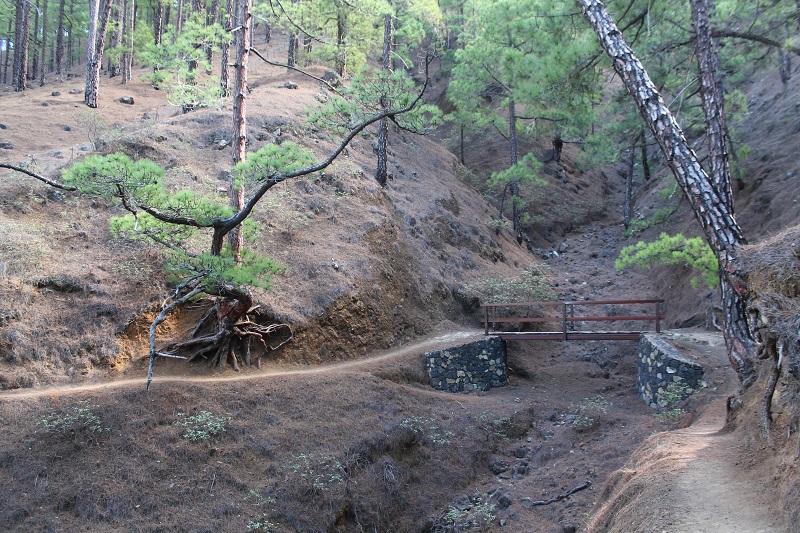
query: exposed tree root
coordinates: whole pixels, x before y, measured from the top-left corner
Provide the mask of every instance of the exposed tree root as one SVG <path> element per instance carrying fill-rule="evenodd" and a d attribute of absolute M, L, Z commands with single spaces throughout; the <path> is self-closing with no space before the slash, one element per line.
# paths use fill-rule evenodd
<path fill-rule="evenodd" d="M 772 414 L 771 409 L 772 401 L 778 380 L 780 376 L 783 359 L 783 344 L 777 343 L 777 352 L 773 360 L 773 366 L 763 394 L 761 407 L 760 418 L 763 433 L 768 445 L 773 446 L 773 441 L 771 431 Z"/>
<path fill-rule="evenodd" d="M 264 314 L 259 305 L 253 306 L 249 295 L 242 293 L 235 296 L 219 299 L 209 313 L 202 318 L 190 335 L 191 339 L 170 346 L 165 351 L 175 355 L 182 354 L 189 360 L 206 359 L 213 368 L 223 369 L 228 363 L 236 371 L 240 370 L 240 364 L 249 367 L 253 365 L 260 367 L 260 350 L 255 351 L 255 362 L 251 345 L 253 338 L 260 343 L 265 353 L 273 351 L 287 343 L 293 336 L 291 328 L 284 323 L 265 323 L 269 318 Z M 279 338 L 273 339 L 278 333 L 282 333 Z M 212 327 L 216 329 L 208 331 Z"/>

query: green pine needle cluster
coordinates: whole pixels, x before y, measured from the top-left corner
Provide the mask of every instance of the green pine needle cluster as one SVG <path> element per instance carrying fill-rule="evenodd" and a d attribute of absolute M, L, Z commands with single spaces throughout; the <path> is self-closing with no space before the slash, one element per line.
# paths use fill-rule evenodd
<path fill-rule="evenodd" d="M 248 155 L 246 161 L 238 163 L 233 171 L 238 186 L 250 183 L 264 182 L 283 174 L 287 174 L 313 165 L 314 161 L 313 155 L 305 148 L 293 142 L 289 141 L 278 145 L 269 143 L 257 151 Z"/>
<path fill-rule="evenodd" d="M 719 285 L 718 262 L 713 252 L 706 242 L 700 237 L 686 238 L 682 234 L 670 235 L 662 233 L 656 241 L 650 242 L 640 241 L 634 245 L 627 246 L 622 249 L 615 263 L 618 270 L 633 266 L 645 269 L 649 269 L 659 264 L 678 265 L 685 265 L 699 272 L 708 287 L 713 289 Z M 698 280 L 692 279 L 692 285 L 696 286 Z"/>

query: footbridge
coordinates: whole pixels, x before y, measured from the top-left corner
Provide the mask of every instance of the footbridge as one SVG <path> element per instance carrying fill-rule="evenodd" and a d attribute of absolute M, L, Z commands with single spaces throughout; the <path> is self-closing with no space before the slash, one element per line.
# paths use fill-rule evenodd
<path fill-rule="evenodd" d="M 485 335 L 499 336 L 505 340 L 558 340 L 563 341 L 586 340 L 638 340 L 645 331 L 661 332 L 661 321 L 665 318 L 662 314 L 663 299 L 636 300 L 556 301 L 482 304 Z M 624 324 L 623 329 L 608 330 L 597 327 L 608 323 Z M 537 330 L 558 324 L 559 330 L 541 331 Z M 655 329 L 647 329 L 648 324 Z M 629 324 L 636 327 L 626 328 Z"/>

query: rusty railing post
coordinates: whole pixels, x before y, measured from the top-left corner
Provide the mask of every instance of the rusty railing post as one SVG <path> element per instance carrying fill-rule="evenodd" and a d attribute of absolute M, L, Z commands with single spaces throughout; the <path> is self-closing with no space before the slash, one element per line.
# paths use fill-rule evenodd
<path fill-rule="evenodd" d="M 570 321 L 573 331 L 578 331 L 576 330 L 575 321 L 575 315 L 574 304 L 570 304 Z"/>
<path fill-rule="evenodd" d="M 484 303 L 484 310 L 485 330 L 485 335 L 488 336 L 489 330 L 489 310 L 488 306 Z"/>
<path fill-rule="evenodd" d="M 656 329 L 656 333 L 660 333 L 661 332 L 660 323 L 660 302 L 656 301 L 658 302 L 655 302 L 655 311 L 656 319 L 655 323 Z"/>
<path fill-rule="evenodd" d="M 567 331 L 567 307 L 568 303 L 564 301 L 563 308 L 562 324 L 563 328 L 563 340 L 566 341 L 568 336 Z"/>

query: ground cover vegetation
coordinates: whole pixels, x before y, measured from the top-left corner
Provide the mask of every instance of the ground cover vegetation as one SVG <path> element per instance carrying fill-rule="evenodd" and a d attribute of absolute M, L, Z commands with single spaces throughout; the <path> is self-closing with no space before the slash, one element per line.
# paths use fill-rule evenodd
<path fill-rule="evenodd" d="M 796 3 L 694 0 L 676 5 L 635 0 L 595 1 L 495 0 L 312 2 L 192 1 L 191 8 L 181 0 L 172 3 L 96 0 L 89 4 L 21 0 L 0 5 L 1 78 L 17 91 L 85 69 L 84 104 L 93 109 L 102 99 L 100 71 L 130 81 L 135 60 L 153 85 L 168 90 L 170 102 L 185 113 L 233 100 L 233 154 L 228 181 L 229 202 L 217 202 L 194 191 L 175 191 L 165 181 L 163 169 L 149 160 L 116 153 L 89 157 L 70 166 L 57 180 L 16 164 L 1 164 L 56 187 L 112 202 L 125 213 L 109 221 L 116 233 L 162 245 L 172 285 L 150 328 L 150 362 L 159 357 L 209 358 L 214 366 L 250 364 L 251 340 L 268 349 L 267 338 L 284 325 L 263 320 L 249 288 L 269 286 L 269 277 L 282 269 L 276 260 L 248 251 L 242 236 L 259 234 L 249 215 L 275 185 L 326 170 L 369 126 L 378 125 L 375 179 L 384 186 L 390 177 L 387 164 L 390 123 L 396 133 L 427 133 L 439 124 L 441 110 L 423 104 L 434 54 L 448 80 L 446 118 L 457 135 L 463 163 L 465 146 L 488 130 L 496 131 L 508 150 L 508 167 L 477 178 L 501 210 L 510 205 L 510 224 L 494 222 L 492 227 L 535 249 L 530 237 L 549 172 L 564 176 L 563 145 L 578 144 L 584 169 L 617 161 L 625 164 L 626 225 L 635 227 L 630 204 L 636 173 L 645 181 L 668 167 L 699 223 L 693 236 L 663 234 L 656 240 L 623 248 L 618 267 L 686 264 L 700 271 L 708 286 L 719 285 L 724 330 L 730 358 L 744 392 L 758 381 L 763 388 L 759 420 L 766 440 L 773 439 L 772 396 L 785 369 L 796 376 L 796 344 L 790 310 L 794 309 L 789 259 L 777 258 L 759 272 L 754 272 L 744 232 L 734 218 L 733 192 L 749 185 L 741 161 L 747 153 L 735 130 L 736 117 L 748 111 L 739 85 L 770 61 L 779 68 L 783 84 L 791 78 L 798 16 Z M 257 25 L 289 33 L 286 68 L 298 71 L 320 65 L 334 72 L 311 76 L 324 82 L 323 104 L 313 113 L 312 124 L 338 139 L 337 146 L 321 161 L 293 142 L 270 143 L 256 151 L 247 151 L 247 62 L 263 57 L 250 41 Z M 188 340 L 158 348 L 155 334 L 168 315 L 203 294 L 219 298 L 213 310 L 199 319 Z M 549 296 L 536 269 L 528 269 L 516 281 L 488 280 L 463 287 L 488 301 L 488 293 L 518 292 Z M 657 228 L 673 215 L 668 209 L 646 223 Z M 434 427 L 430 420 L 421 419 L 413 433 Z M 553 147 L 521 154 L 521 145 Z M 305 456 L 294 473 L 307 469 L 312 456 Z M 770 370 L 760 371 L 759 360 L 769 360 Z M 766 273 L 775 271 L 777 290 Z"/>

